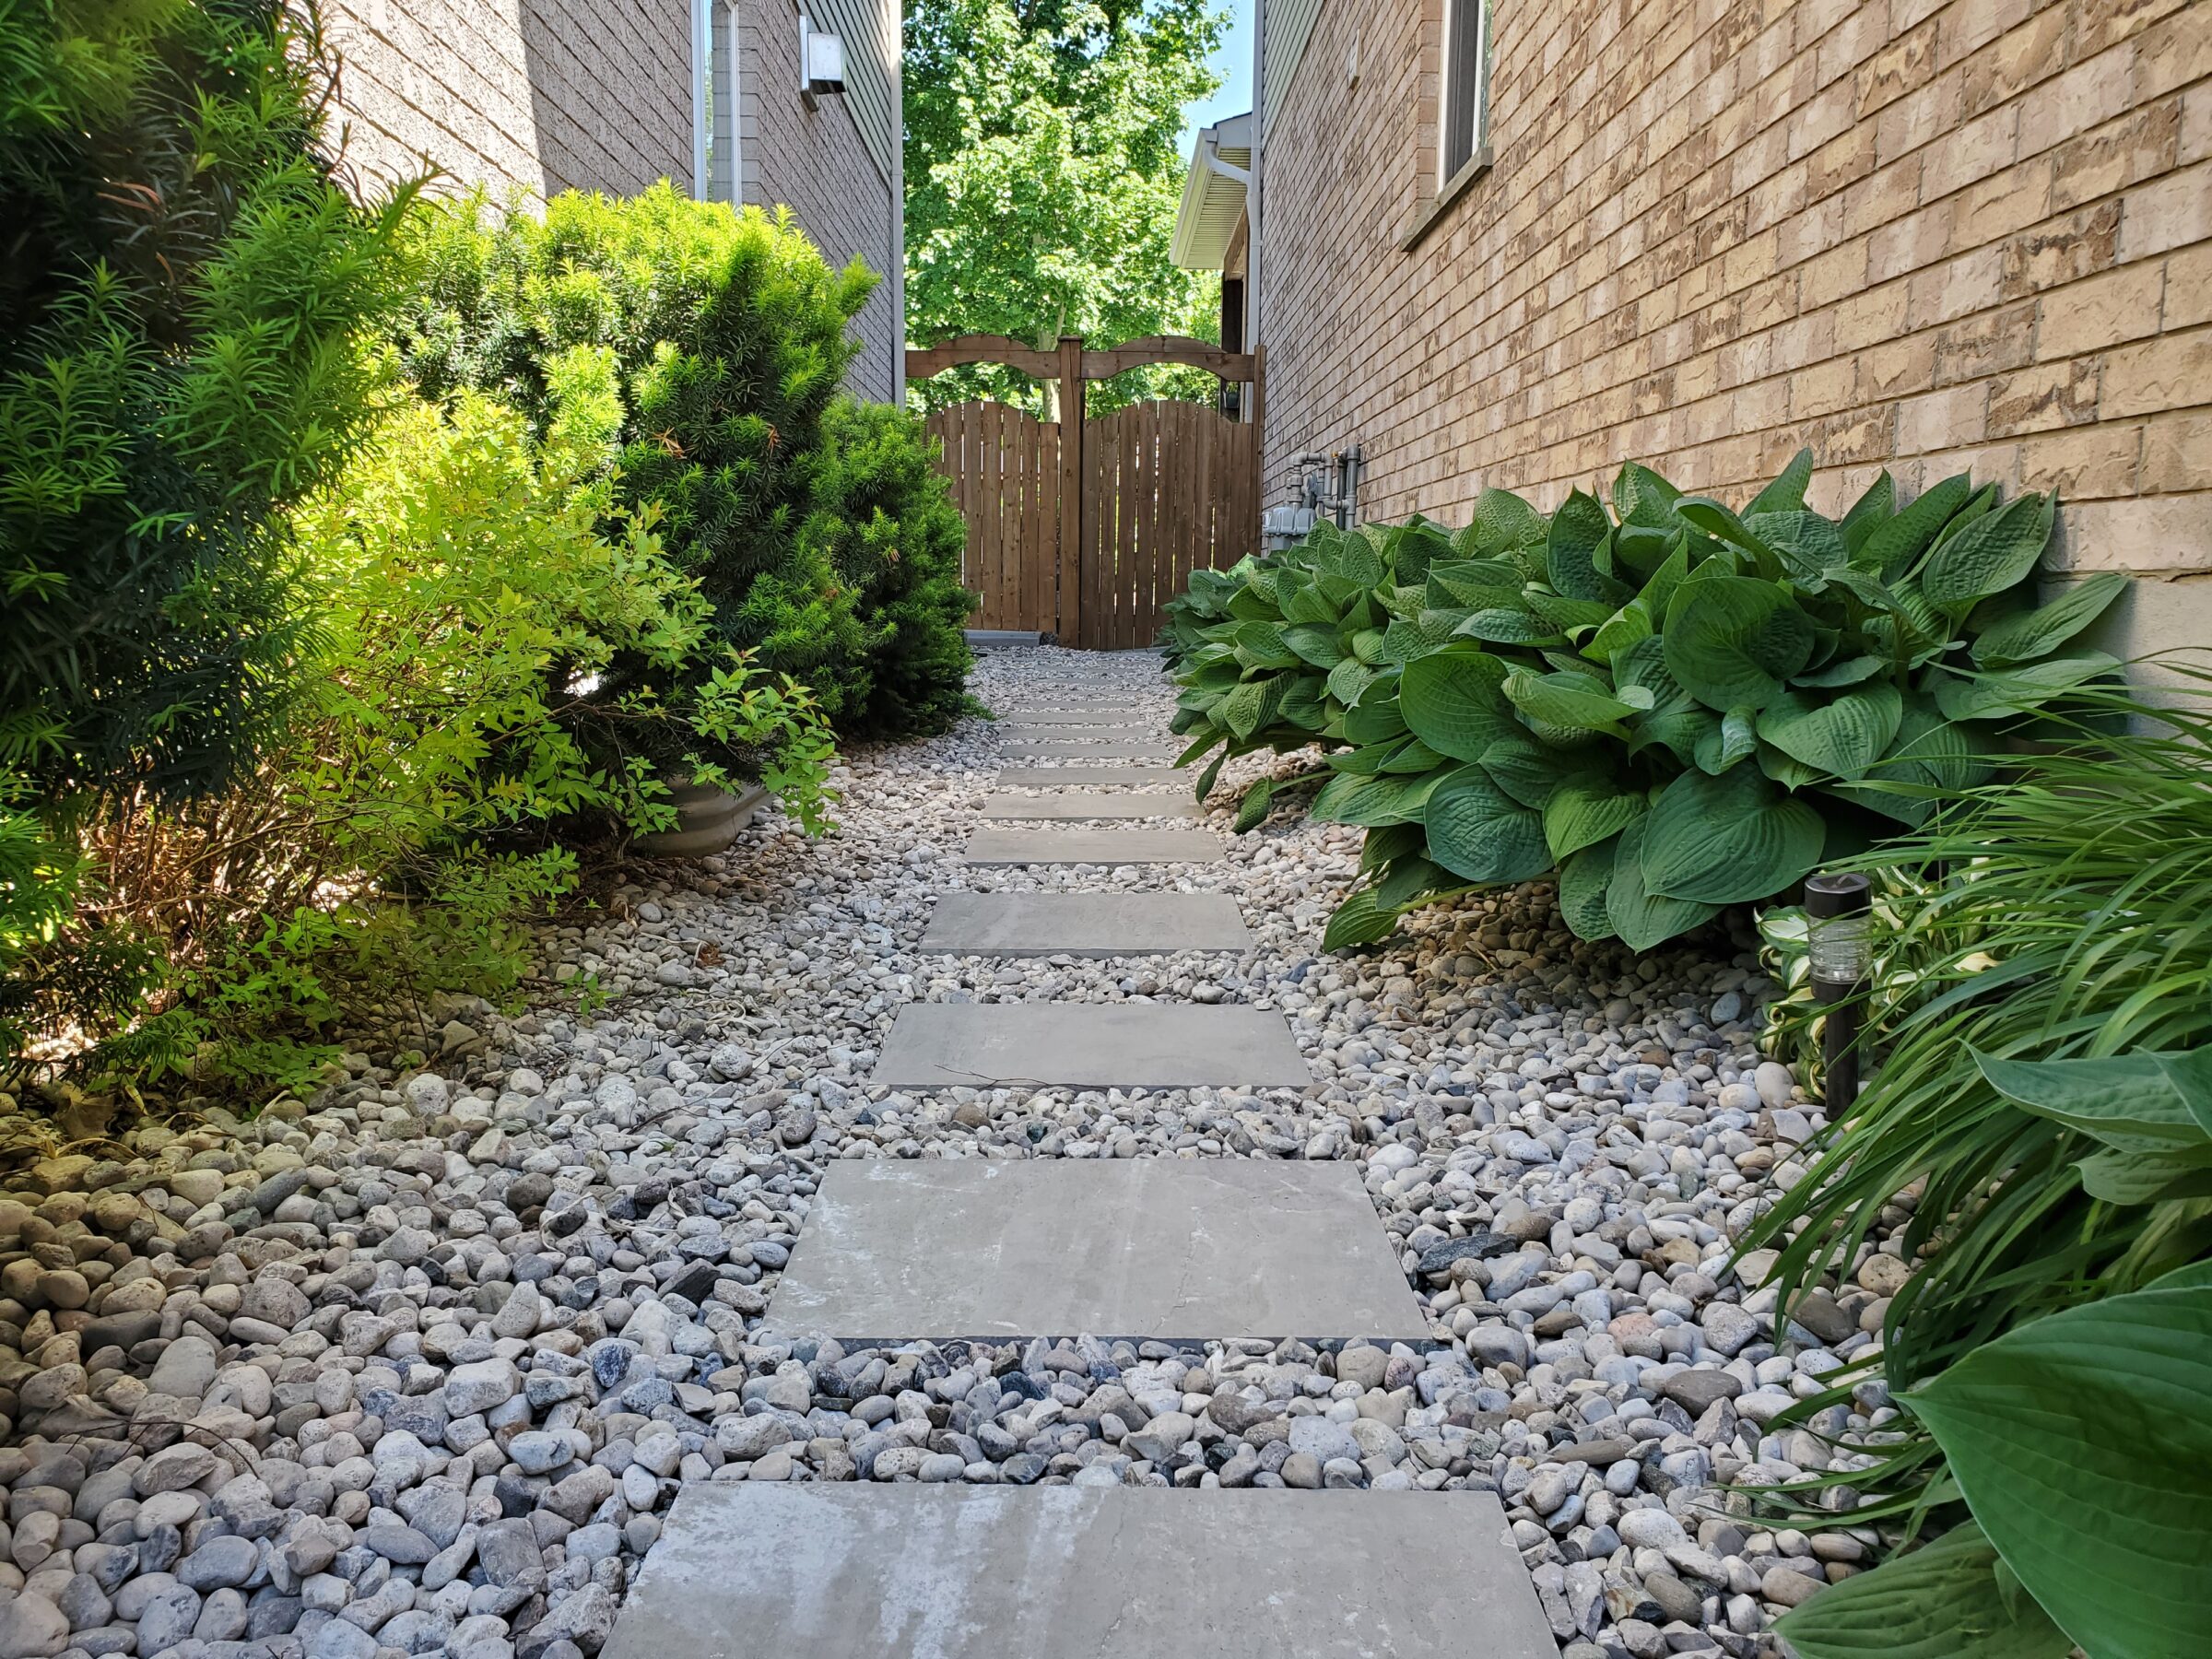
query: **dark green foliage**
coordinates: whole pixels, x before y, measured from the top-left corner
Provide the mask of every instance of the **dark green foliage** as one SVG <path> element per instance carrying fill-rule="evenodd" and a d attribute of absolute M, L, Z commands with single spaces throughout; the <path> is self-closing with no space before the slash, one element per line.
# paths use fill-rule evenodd
<path fill-rule="evenodd" d="M 692 201 L 664 182 L 627 201 L 567 193 L 548 204 L 542 222 L 525 211 L 496 212 L 478 198 L 424 218 L 420 236 L 426 276 L 421 303 L 400 333 L 402 362 L 428 396 L 467 384 L 505 396 L 545 429 L 596 394 L 618 401 L 618 495 L 631 510 L 660 503 L 658 527 L 670 556 L 710 600 L 720 641 L 752 653 L 758 665 L 800 677 L 840 728 L 902 734 L 943 724 L 966 660 L 923 621 L 950 603 L 940 584 L 942 526 L 923 529 L 922 570 L 911 577 L 875 573 L 866 528 L 878 503 L 902 523 L 921 500 L 919 445 L 897 466 L 880 436 L 846 462 L 837 459 L 837 432 L 857 441 L 856 417 L 834 417 L 840 382 L 857 347 L 847 328 L 877 280 L 858 264 L 836 273 L 786 215 Z M 638 665 L 618 664 L 603 689 L 609 698 L 635 688 Z M 832 528 L 845 498 L 870 517 L 851 531 Z M 903 529 L 880 544 L 906 553 Z"/>
<path fill-rule="evenodd" d="M 829 411 L 804 539 L 826 558 L 853 598 L 866 633 L 865 656 L 842 724 L 847 731 L 868 735 L 917 735 L 945 731 L 971 706 L 963 684 L 973 659 L 963 631 L 974 597 L 959 585 L 966 528 L 916 416 L 900 407 L 840 399 Z"/>
<path fill-rule="evenodd" d="M 381 300 L 399 201 L 365 211 L 335 186 L 317 138 L 329 73 L 311 18 L 274 0 L 0 0 L 0 759 L 52 798 L 82 790 L 144 790 L 171 798 L 217 788 L 253 746 L 285 688 L 287 544 L 272 515 L 332 474 L 367 418 L 371 373 L 350 344 L 354 327 Z"/>

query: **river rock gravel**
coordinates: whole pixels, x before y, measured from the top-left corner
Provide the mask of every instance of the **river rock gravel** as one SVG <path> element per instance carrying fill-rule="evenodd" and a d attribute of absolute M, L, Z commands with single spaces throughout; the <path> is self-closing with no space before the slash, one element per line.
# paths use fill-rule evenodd
<path fill-rule="evenodd" d="M 1641 956 L 1571 937 L 1540 887 L 1459 902 L 1361 957 L 1323 956 L 1320 928 L 1357 868 L 1360 832 L 1277 813 L 1212 865 L 971 870 L 955 861 L 1000 766 L 992 724 L 976 718 L 939 740 L 849 756 L 836 833 L 811 844 L 771 813 L 727 854 L 692 865 L 639 864 L 597 912 L 547 931 L 542 993 L 520 1018 L 448 998 L 409 1034 L 367 1034 L 330 1086 L 241 1123 L 213 1107 L 106 1138 L 0 1106 L 0 1654 L 544 1657 L 595 1653 L 683 1482 L 786 1479 L 1496 1489 L 1564 1654 L 1776 1653 L 1771 1618 L 1868 1559 L 1872 1532 L 1764 1527 L 1741 1488 L 1852 1465 L 1894 1412 L 1875 1383 L 1801 1423 L 1777 1420 L 1872 1345 L 1905 1264 L 1879 1251 L 1779 1332 L 1762 1259 L 1730 1271 L 1732 1243 L 1822 1116 L 1756 1041 L 1769 983 L 1747 940 L 1717 934 Z M 844 1347 L 774 1332 L 764 1312 L 831 1158 L 1319 1158 L 1354 1161 L 1433 1325 L 1428 1344 L 1137 1344 L 1069 1331 L 1013 1342 Z M 1237 1002 L 1283 1010 L 1314 1069 L 1308 1090 L 884 1089 L 867 1077 L 896 1006 L 915 1000 Z M 941 892 L 1161 888 L 1235 895 L 1254 936 L 1248 953 L 1109 961 L 924 958 L 915 944 Z M 986 655 L 971 683 L 984 703 L 1171 711 L 1155 656 L 1036 650 Z M 1242 781 L 1295 764 L 1254 756 L 1235 766 L 1214 799 L 1231 809 Z"/>

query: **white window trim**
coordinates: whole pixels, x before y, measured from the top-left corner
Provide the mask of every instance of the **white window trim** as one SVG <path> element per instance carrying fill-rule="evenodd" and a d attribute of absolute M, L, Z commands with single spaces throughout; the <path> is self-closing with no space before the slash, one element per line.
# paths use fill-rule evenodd
<path fill-rule="evenodd" d="M 694 198 L 706 201 L 711 190 L 710 156 L 711 115 L 713 93 L 711 56 L 711 8 L 715 0 L 691 0 L 691 77 L 692 87 Z"/>
<path fill-rule="evenodd" d="M 1439 80 L 1438 146 L 1438 195 L 1446 195 L 1464 172 L 1482 162 L 1487 153 L 1492 21 L 1491 0 L 1445 0 L 1442 38 L 1444 60 Z M 1459 108 L 1452 76 L 1451 53 L 1453 26 L 1467 6 L 1474 6 L 1477 30 L 1472 112 Z M 1453 130 L 1470 124 L 1473 130 L 1467 134 L 1467 158 L 1455 168 L 1451 161 Z"/>
<path fill-rule="evenodd" d="M 728 141 L 731 202 L 734 206 L 743 203 L 743 157 L 740 135 L 742 128 L 742 96 L 740 35 L 740 11 L 738 0 L 726 0 L 727 25 L 725 34 L 731 99 Z"/>

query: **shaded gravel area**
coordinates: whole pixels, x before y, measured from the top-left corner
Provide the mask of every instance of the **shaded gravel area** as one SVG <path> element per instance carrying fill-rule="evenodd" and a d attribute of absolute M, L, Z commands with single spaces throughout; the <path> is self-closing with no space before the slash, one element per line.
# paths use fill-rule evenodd
<path fill-rule="evenodd" d="M 1356 869 L 1360 832 L 1277 817 L 1214 865 L 971 870 L 954 862 L 1001 765 L 990 723 L 972 720 L 942 740 L 851 757 L 837 834 L 810 845 L 773 815 L 703 866 L 641 866 L 602 912 L 548 936 L 552 979 L 534 1013 L 512 1019 L 460 1001 L 431 1011 L 432 1070 L 395 1071 L 392 1041 L 365 1039 L 344 1080 L 241 1126 L 218 1114 L 65 1150 L 65 1131 L 21 1114 L 0 1115 L 0 1653 L 568 1655 L 595 1652 L 682 1482 L 758 1479 L 1496 1488 L 1566 1654 L 1769 1653 L 1771 1618 L 1865 1559 L 1871 1534 L 1762 1529 L 1735 1488 L 1820 1469 L 1891 1410 L 1874 1384 L 1803 1429 L 1769 1426 L 1871 1341 L 1903 1265 L 1877 1253 L 1777 1334 L 1772 1298 L 1726 1270 L 1732 1238 L 1821 1118 L 1755 1042 L 1765 982 L 1746 943 L 1632 955 L 1572 940 L 1536 888 L 1432 912 L 1365 957 L 1321 957 L 1320 927 Z M 1428 1345 L 1138 1344 L 1073 1331 L 1001 1345 L 917 1342 L 854 1349 L 776 1334 L 764 1314 L 828 1159 L 865 1158 L 1300 1158 L 1353 1159 L 1434 1325 Z M 876 1048 L 904 1001 L 1147 999 L 1252 1004 L 1283 1009 L 1315 1071 L 1307 1091 L 890 1090 L 867 1083 Z M 1171 888 L 1234 894 L 1254 935 L 1249 953 L 1115 961 L 924 958 L 914 947 L 936 895 L 952 890 Z M 1171 710 L 1155 658 L 1031 650 L 986 656 L 972 683 L 983 700 Z M 613 1001 L 580 1012 L 578 988 L 594 982 Z"/>

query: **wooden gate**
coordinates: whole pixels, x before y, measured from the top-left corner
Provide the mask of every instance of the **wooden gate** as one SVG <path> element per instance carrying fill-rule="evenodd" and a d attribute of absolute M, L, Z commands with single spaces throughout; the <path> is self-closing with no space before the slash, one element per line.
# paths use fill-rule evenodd
<path fill-rule="evenodd" d="M 941 441 L 940 467 L 950 478 L 968 529 L 963 584 L 981 594 L 975 627 L 1055 633 L 1062 643 L 1101 650 L 1149 646 L 1168 604 L 1195 568 L 1223 567 L 1258 547 L 1259 426 L 1194 403 L 1162 400 L 1134 405 L 1095 420 L 1083 418 L 1085 383 L 1148 363 L 1188 363 L 1257 390 L 1258 358 L 1176 337 L 1087 351 L 1078 336 L 1063 337 L 1054 352 L 1030 348 L 1001 336 L 969 336 L 947 345 L 908 350 L 908 376 L 916 380 L 965 362 L 1003 362 L 1037 378 L 1059 381 L 1065 420 L 1050 423 L 1000 403 L 969 402 L 936 410 L 924 425 Z M 1241 406 L 1257 411 L 1257 395 L 1247 395 Z"/>

